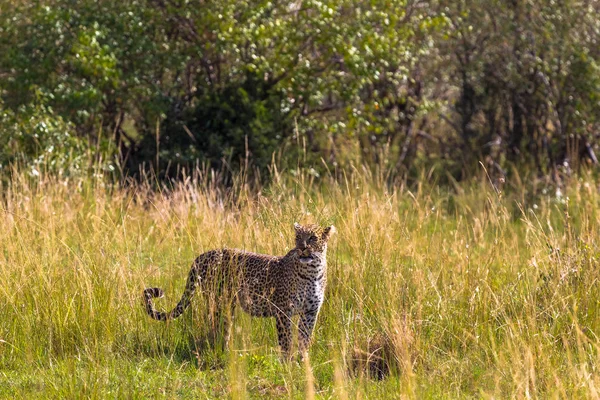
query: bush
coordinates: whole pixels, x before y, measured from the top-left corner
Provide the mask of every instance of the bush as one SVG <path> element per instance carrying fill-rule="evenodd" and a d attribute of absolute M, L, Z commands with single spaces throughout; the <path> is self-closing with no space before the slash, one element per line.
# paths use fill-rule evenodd
<path fill-rule="evenodd" d="M 2 108 L 0 103 L 0 170 L 6 171 L 13 164 L 17 163 L 25 167 L 30 176 L 38 176 L 41 171 L 58 172 L 65 174 L 79 173 L 87 168 L 89 156 L 87 143 L 76 135 L 74 126 L 55 114 L 51 108 L 44 106 L 21 106 L 17 112 Z"/>

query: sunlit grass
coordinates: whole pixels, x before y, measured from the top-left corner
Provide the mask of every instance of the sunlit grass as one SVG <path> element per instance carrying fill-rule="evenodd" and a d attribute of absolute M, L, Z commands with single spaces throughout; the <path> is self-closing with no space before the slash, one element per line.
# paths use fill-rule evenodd
<path fill-rule="evenodd" d="M 414 398 L 597 397 L 600 318 L 598 203 L 597 183 L 588 177 L 575 182 L 558 198 L 554 190 L 531 195 L 524 187 L 515 187 L 506 195 L 495 191 L 485 179 L 451 192 L 424 185 L 412 191 L 384 185 L 382 178 L 358 171 L 341 180 L 316 183 L 307 176 L 286 179 L 276 175 L 272 185 L 253 195 L 240 180 L 228 191 L 197 177 L 163 191 L 150 191 L 145 184 L 122 189 L 105 185 L 101 179 L 72 180 L 48 178 L 32 181 L 18 175 L 3 191 L 0 222 L 0 396 L 26 398 L 43 396 L 57 398 L 98 397 L 137 398 L 160 397 L 235 397 Z M 207 330 L 200 296 L 181 319 L 165 324 L 147 318 L 140 295 L 146 286 L 162 286 L 167 294 L 156 306 L 170 310 L 180 297 L 189 267 L 198 253 L 225 246 L 283 255 L 293 244 L 293 221 L 336 225 L 338 233 L 330 243 L 328 288 L 311 349 L 310 364 L 279 362 L 274 320 L 252 319 L 238 310 L 228 352 L 206 346 Z M 390 372 L 379 381 L 369 375 L 368 362 L 380 346 Z"/>

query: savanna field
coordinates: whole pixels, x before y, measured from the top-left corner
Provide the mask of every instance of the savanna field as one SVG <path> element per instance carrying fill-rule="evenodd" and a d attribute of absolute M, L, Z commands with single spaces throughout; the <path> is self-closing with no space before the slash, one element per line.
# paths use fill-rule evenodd
<path fill-rule="evenodd" d="M 0 0 L 0 399 L 272 399 L 600 399 L 600 1 L 334 0 L 253 1 L 245 0 Z M 166 296 L 153 299 L 156 310 L 170 312 L 181 300 L 192 263 L 201 253 L 226 247 L 282 257 L 295 247 L 295 223 L 337 227 L 327 249 L 327 286 L 307 358 L 282 361 L 274 318 L 252 318 L 237 307 L 230 337 L 215 332 L 214 299 L 197 293 L 181 317 L 166 323 L 149 318 L 142 293 L 157 294 L 163 289 Z M 312 277 L 325 276 L 314 266 L 321 258 L 321 240 L 299 230 L 298 257 L 290 255 L 296 269 L 312 263 Z M 289 299 L 267 285 L 254 291 L 253 308 L 289 309 Z M 309 299 L 303 305 L 308 315 L 321 300 Z M 293 350 L 299 348 L 295 316 Z M 321 295 L 318 281 L 309 289 Z"/>
<path fill-rule="evenodd" d="M 0 392 L 1 398 L 567 398 L 596 398 L 600 384 L 598 369 L 600 320 L 599 310 L 598 183 L 591 176 L 575 179 L 561 192 L 540 187 L 534 189 L 506 182 L 506 193 L 496 190 L 484 175 L 479 182 L 448 190 L 424 185 L 413 187 L 385 185 L 383 177 L 356 171 L 341 180 L 275 177 L 271 185 L 252 191 L 240 181 L 226 191 L 200 175 L 161 192 L 140 184 L 121 189 L 100 179 L 30 178 L 17 174 L 2 189 L 0 224 Z M 329 279 L 325 301 L 315 329 L 309 362 L 280 362 L 274 319 L 253 319 L 236 309 L 232 341 L 225 352 L 208 344 L 202 297 L 196 296 L 186 314 L 166 324 L 149 319 L 142 305 L 142 290 L 150 285 L 165 288 L 166 298 L 156 300 L 157 309 L 170 309 L 179 301 L 192 260 L 204 251 L 225 246 L 281 255 L 293 247 L 293 222 L 335 224 L 337 231 L 328 250 Z"/>

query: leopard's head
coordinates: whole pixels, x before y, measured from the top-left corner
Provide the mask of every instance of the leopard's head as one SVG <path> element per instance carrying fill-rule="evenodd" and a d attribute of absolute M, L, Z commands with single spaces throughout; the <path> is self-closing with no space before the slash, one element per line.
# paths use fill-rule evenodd
<path fill-rule="evenodd" d="M 304 264 L 320 264 L 325 260 L 328 241 L 335 231 L 335 227 L 333 225 L 323 228 L 316 225 L 301 225 L 295 222 L 294 226 L 296 235 L 295 234 L 296 247 L 299 257 L 299 261 Z"/>

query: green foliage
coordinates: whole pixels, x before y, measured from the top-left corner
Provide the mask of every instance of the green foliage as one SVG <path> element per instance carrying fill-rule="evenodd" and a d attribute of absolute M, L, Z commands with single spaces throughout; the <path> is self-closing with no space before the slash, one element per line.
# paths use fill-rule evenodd
<path fill-rule="evenodd" d="M 253 77 L 253 73 L 248 73 L 248 78 L 241 85 L 231 84 L 216 92 L 208 92 L 203 95 L 198 95 L 194 106 L 177 112 L 173 107 L 161 126 L 158 144 L 159 148 L 159 162 L 163 160 L 160 170 L 164 170 L 164 174 L 172 176 L 177 173 L 175 167 L 170 171 L 164 167 L 168 163 L 191 170 L 199 163 L 206 163 L 217 169 L 222 162 L 226 162 L 228 168 L 239 169 L 241 161 L 251 162 L 263 171 L 267 169 L 273 153 L 277 152 L 283 133 L 290 130 L 290 120 L 280 111 L 281 94 Z M 131 162 L 153 162 L 157 151 L 157 142 L 155 137 L 145 135 L 139 145 L 139 151 Z M 139 166 L 129 167 L 133 170 L 139 170 Z"/>
<path fill-rule="evenodd" d="M 175 170 L 205 162 L 212 167 L 236 168 L 248 161 L 263 173 L 277 152 L 277 162 L 283 167 L 317 168 L 345 167 L 361 164 L 417 179 L 423 169 L 435 168 L 457 180 L 472 175 L 481 160 L 492 174 L 504 176 L 512 163 L 545 173 L 561 168 L 568 173 L 584 162 L 595 163 L 599 128 L 600 65 L 598 4 L 569 1 L 557 5 L 551 2 L 454 1 L 377 0 L 359 3 L 347 0 L 303 1 L 289 3 L 213 0 L 198 4 L 184 0 L 43 0 L 2 5 L 0 25 L 0 81 L 0 95 L 6 108 L 18 115 L 20 109 L 42 106 L 75 127 L 77 137 L 96 143 L 103 131 L 124 173 L 137 173 L 141 165 L 159 169 L 159 176 L 173 176 Z"/>
<path fill-rule="evenodd" d="M 72 174 L 86 169 L 89 159 L 86 155 L 87 145 L 81 139 L 77 137 L 73 126 L 54 114 L 52 109 L 44 106 L 23 106 L 16 113 L 8 109 L 2 108 L 0 103 L 0 171 L 8 172 L 11 164 L 20 164 L 32 176 L 39 176 L 42 171 L 49 171 Z"/>
<path fill-rule="evenodd" d="M 449 115 L 454 122 L 453 128 L 460 137 L 464 151 L 463 161 L 475 163 L 477 159 L 485 159 L 492 170 L 506 168 L 507 161 L 533 164 L 536 171 L 547 172 L 566 165 L 569 171 L 585 160 L 597 162 L 594 152 L 598 150 L 597 133 L 600 123 L 600 116 L 598 99 L 600 76 L 598 66 L 600 55 L 598 44 L 600 23 L 596 17 L 600 6 L 595 3 L 586 5 L 576 2 L 512 2 L 490 1 L 477 3 L 458 1 L 448 5 L 444 12 L 450 24 L 441 46 L 445 61 L 447 82 L 459 90 L 459 96 Z"/>

